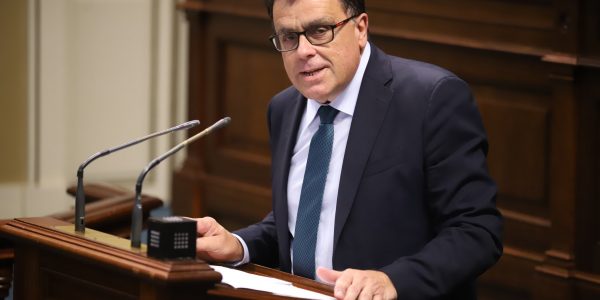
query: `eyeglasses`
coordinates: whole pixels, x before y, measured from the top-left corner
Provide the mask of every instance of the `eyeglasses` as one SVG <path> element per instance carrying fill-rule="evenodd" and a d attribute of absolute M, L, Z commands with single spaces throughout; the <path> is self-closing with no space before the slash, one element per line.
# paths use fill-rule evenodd
<path fill-rule="evenodd" d="M 300 35 L 304 35 L 309 42 L 313 45 L 322 45 L 333 41 L 335 34 L 334 30 L 339 27 L 343 26 L 358 15 L 355 15 L 333 25 L 318 25 L 312 26 L 302 32 L 286 32 L 278 34 L 272 34 L 269 38 L 278 52 L 284 52 L 291 51 L 298 48 Z"/>

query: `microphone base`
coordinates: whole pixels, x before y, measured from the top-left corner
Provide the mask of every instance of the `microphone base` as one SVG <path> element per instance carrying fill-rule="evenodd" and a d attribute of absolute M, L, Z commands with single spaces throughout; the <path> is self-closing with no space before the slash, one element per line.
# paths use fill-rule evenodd
<path fill-rule="evenodd" d="M 66 225 L 64 226 L 55 226 L 54 228 L 59 231 L 69 234 L 81 237 L 85 239 L 90 240 L 121 249 L 126 250 L 133 252 L 140 253 L 145 253 L 147 250 L 146 244 L 142 244 L 140 248 L 131 247 L 130 240 L 88 228 L 83 233 L 76 230 L 73 225 Z"/>

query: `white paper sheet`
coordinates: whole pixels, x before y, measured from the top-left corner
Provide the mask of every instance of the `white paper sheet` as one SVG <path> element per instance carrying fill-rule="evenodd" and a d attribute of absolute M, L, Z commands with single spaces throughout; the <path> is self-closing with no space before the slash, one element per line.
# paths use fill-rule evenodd
<path fill-rule="evenodd" d="M 221 266 L 211 265 L 212 268 L 223 276 L 222 282 L 236 288 L 243 288 L 268 292 L 279 295 L 308 299 L 327 300 L 335 299 L 335 298 L 319 293 L 300 288 L 293 286 L 290 282 L 270 277 L 257 275 L 234 269 Z"/>

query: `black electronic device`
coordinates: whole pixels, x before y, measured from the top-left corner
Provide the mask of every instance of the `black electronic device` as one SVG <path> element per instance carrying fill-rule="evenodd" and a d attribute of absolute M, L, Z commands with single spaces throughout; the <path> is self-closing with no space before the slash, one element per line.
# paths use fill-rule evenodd
<path fill-rule="evenodd" d="M 196 221 L 190 218 L 175 216 L 170 216 L 166 217 L 152 217 L 148 219 L 147 248 L 147 252 L 148 256 L 161 259 L 192 258 L 196 258 Z"/>

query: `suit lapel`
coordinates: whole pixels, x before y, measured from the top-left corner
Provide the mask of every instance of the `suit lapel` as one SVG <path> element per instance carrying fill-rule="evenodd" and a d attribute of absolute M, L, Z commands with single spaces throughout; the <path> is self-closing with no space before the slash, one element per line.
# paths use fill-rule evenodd
<path fill-rule="evenodd" d="M 297 96 L 287 100 L 285 110 L 282 116 L 291 116 L 289 117 L 284 117 L 280 125 L 280 138 L 276 148 L 279 149 L 273 159 L 272 165 L 278 167 L 273 172 L 273 207 L 277 222 L 278 237 L 279 247 L 284 261 L 280 262 L 281 268 L 285 271 L 289 271 L 291 264 L 291 260 L 289 256 L 290 242 L 288 223 L 287 186 L 291 159 L 296 141 L 300 120 L 306 105 L 306 100 L 300 93 L 296 92 Z"/>
<path fill-rule="evenodd" d="M 350 130 L 345 153 L 339 187 L 334 230 L 334 258 L 338 241 L 352 207 L 365 167 L 387 111 L 392 93 L 387 84 L 392 78 L 392 74 L 389 59 L 382 51 L 371 45 L 372 52 L 363 79 L 357 101 Z"/>

